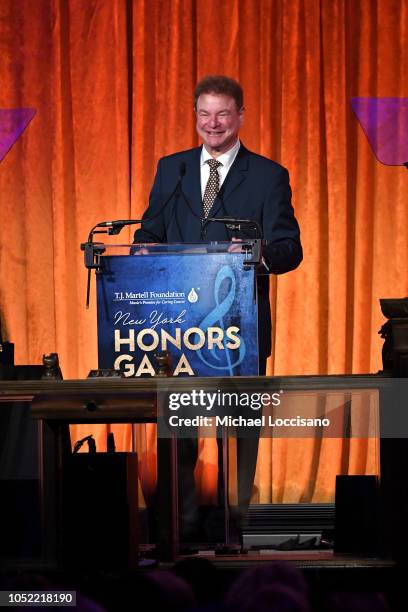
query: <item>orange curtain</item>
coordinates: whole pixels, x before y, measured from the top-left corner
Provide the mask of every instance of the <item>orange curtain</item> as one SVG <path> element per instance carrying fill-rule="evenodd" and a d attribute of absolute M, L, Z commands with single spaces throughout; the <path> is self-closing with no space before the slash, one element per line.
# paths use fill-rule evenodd
<path fill-rule="evenodd" d="M 274 350 L 268 373 L 281 375 L 376 372 L 381 366 L 381 340 L 376 334 L 382 322 L 378 298 L 408 295 L 407 256 L 408 237 L 407 172 L 404 168 L 386 167 L 377 162 L 350 108 L 351 96 L 408 96 L 408 0 L 111 0 L 2 0 L 0 7 L 0 108 L 34 107 L 38 113 L 0 165 L 0 309 L 3 329 L 16 346 L 16 363 L 39 363 L 43 353 L 57 351 L 65 378 L 84 377 L 96 364 L 95 299 L 89 311 L 84 310 L 86 277 L 79 245 L 92 225 L 104 219 L 138 217 L 144 209 L 158 157 L 197 144 L 191 98 L 195 81 L 207 73 L 225 73 L 239 79 L 245 90 L 246 117 L 242 137 L 246 146 L 285 165 L 290 170 L 294 203 L 302 232 L 305 259 L 299 270 L 272 280 L 271 300 L 274 317 Z M 274 478 L 285 478 L 288 465 L 305 465 L 297 483 L 308 483 L 315 474 L 302 459 L 311 453 L 307 443 L 280 442 L 275 447 L 263 440 L 261 457 L 274 459 Z M 331 496 L 339 460 L 332 446 L 317 457 L 325 469 L 322 499 Z M 214 449 L 206 448 L 196 477 L 210 489 L 214 487 Z M 360 470 L 367 473 L 377 470 L 376 452 L 370 441 L 357 444 Z M 269 500 L 271 471 L 262 460 L 257 482 Z M 293 487 L 283 500 L 304 499 L 305 484 Z M 116 431 L 124 447 L 129 443 L 129 430 L 123 427 Z"/>

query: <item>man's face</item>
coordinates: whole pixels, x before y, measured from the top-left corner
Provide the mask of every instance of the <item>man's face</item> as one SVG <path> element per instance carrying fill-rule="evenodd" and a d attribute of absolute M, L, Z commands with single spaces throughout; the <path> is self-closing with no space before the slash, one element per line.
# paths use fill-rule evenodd
<path fill-rule="evenodd" d="M 235 100 L 231 97 L 221 94 L 211 94 L 202 94 L 198 97 L 196 110 L 197 118 L 197 122 L 196 126 L 197 132 L 203 141 L 205 147 L 210 154 L 216 157 L 228 151 L 235 143 L 237 139 L 239 130 L 243 122 L 244 108 L 238 109 Z"/>

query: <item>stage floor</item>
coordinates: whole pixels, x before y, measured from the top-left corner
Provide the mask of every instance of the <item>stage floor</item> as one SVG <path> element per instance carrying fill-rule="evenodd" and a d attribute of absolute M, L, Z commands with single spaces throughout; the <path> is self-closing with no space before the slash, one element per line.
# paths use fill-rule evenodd
<path fill-rule="evenodd" d="M 180 554 L 176 561 L 188 558 L 208 558 L 211 562 L 220 567 L 243 567 L 274 562 L 289 562 L 294 564 L 299 567 L 318 568 L 359 568 L 363 569 L 374 568 L 394 568 L 396 564 L 393 560 L 376 557 L 368 557 L 336 553 L 332 550 L 318 551 L 320 550 L 290 551 L 274 551 L 270 550 L 260 551 L 251 551 L 244 553 L 231 555 L 221 554 L 217 554 L 212 550 L 200 550 L 194 554 Z M 171 564 L 159 564 L 162 566 Z"/>

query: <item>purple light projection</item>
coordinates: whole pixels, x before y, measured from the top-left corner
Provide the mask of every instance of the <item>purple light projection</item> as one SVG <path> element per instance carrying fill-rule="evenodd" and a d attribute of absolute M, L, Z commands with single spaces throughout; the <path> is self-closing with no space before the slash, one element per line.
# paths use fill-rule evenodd
<path fill-rule="evenodd" d="M 406 165 L 408 161 L 408 98 L 396 98 L 356 97 L 351 99 L 351 106 L 363 130 L 378 161 L 386 165 Z"/>
<path fill-rule="evenodd" d="M 36 110 L 32 108 L 18 108 L 16 109 L 0 109 L 0 161 L 2 160 L 35 115 Z"/>

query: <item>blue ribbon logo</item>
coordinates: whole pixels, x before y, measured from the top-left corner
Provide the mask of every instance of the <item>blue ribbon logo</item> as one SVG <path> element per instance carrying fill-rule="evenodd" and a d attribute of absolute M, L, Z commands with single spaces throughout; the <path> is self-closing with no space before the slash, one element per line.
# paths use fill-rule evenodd
<path fill-rule="evenodd" d="M 223 318 L 229 311 L 234 301 L 236 290 L 236 279 L 230 266 L 224 265 L 218 272 L 215 280 L 214 289 L 215 308 L 206 316 L 199 326 L 203 331 L 217 323 L 219 327 L 225 331 Z M 230 376 L 234 375 L 233 369 L 241 363 L 245 357 L 246 351 L 245 344 L 242 336 L 237 358 L 235 362 L 231 362 L 231 353 L 230 349 L 226 348 L 222 351 L 222 355 L 226 360 L 226 365 L 219 365 L 209 362 L 204 356 L 201 348 L 197 353 L 202 362 L 214 370 L 227 370 Z M 229 287 L 227 293 L 224 298 L 220 301 L 221 288 L 224 281 L 229 282 Z M 220 364 L 221 360 L 219 352 L 213 347 L 209 352 L 210 356 Z"/>

